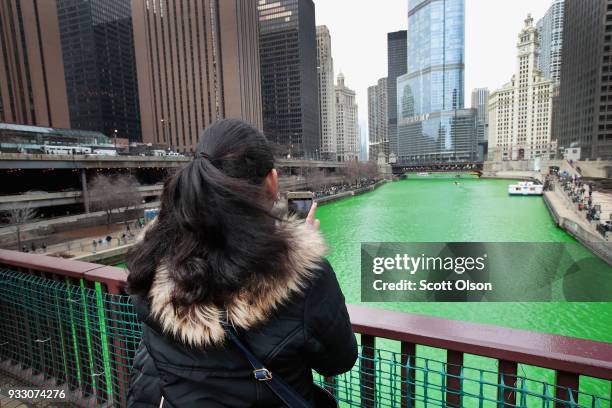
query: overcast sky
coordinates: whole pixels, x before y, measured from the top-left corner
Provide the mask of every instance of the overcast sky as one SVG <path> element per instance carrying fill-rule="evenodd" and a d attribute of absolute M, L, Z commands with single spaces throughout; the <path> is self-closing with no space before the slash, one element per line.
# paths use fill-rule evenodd
<path fill-rule="evenodd" d="M 362 127 L 367 128 L 367 87 L 376 83 L 377 79 L 387 75 L 387 56 L 386 33 L 392 31 L 405 30 L 407 26 L 407 0 L 315 0 L 316 25 L 327 25 L 331 35 L 335 75 L 342 71 L 345 76 L 345 83 L 357 92 L 357 98 L 359 106 L 359 121 Z M 553 0 L 465 0 L 465 106 L 469 107 L 472 88 L 485 87 L 493 90 L 508 82 L 515 69 L 517 36 L 524 24 L 524 20 L 529 12 L 534 18 L 534 23 L 544 15 Z"/>

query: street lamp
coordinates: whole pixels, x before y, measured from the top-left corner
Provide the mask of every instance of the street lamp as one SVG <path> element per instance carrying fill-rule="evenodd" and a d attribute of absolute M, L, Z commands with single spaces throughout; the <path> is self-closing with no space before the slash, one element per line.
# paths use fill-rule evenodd
<path fill-rule="evenodd" d="M 163 133 L 163 140 L 166 145 L 169 145 L 167 140 L 166 127 L 166 123 L 164 118 L 161 118 L 162 129 Z"/>
<path fill-rule="evenodd" d="M 116 151 L 117 145 L 117 136 L 118 130 L 116 129 L 114 129 L 114 146 Z"/>

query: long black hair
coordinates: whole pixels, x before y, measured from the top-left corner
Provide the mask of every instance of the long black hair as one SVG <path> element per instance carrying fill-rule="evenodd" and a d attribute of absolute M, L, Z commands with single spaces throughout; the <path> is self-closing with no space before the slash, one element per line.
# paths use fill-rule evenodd
<path fill-rule="evenodd" d="M 147 294 L 151 287 L 157 267 L 165 267 L 175 285 L 172 301 L 175 308 L 201 303 L 212 303 L 220 307 L 249 281 L 265 275 L 283 273 L 282 266 L 288 250 L 288 240 L 275 226 L 276 219 L 270 211 L 270 198 L 263 187 L 263 182 L 275 165 L 272 150 L 263 134 L 247 123 L 234 119 L 225 119 L 213 123 L 203 131 L 198 143 L 194 159 L 166 181 L 161 198 L 161 207 L 156 221 L 147 231 L 141 242 L 134 246 L 128 255 L 127 263 L 129 270 L 127 290 L 131 293 Z"/>

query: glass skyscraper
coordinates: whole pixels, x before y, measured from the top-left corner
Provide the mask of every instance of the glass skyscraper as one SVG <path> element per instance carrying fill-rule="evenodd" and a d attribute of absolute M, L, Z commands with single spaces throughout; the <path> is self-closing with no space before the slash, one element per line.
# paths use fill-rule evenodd
<path fill-rule="evenodd" d="M 141 131 L 133 32 L 130 0 L 57 0 L 57 11 L 58 15 L 71 126 L 72 128 L 99 131 L 109 136 L 128 138 L 132 141 L 141 141 Z"/>
<path fill-rule="evenodd" d="M 475 112 L 471 109 L 463 110 L 464 90 L 464 0 L 408 0 L 407 61 L 407 73 L 397 78 L 398 154 L 400 163 L 424 163 L 474 160 L 476 155 Z"/>
<path fill-rule="evenodd" d="M 259 42 L 261 73 L 261 86 L 263 109 L 263 127 L 266 137 L 278 146 L 280 151 L 293 157 L 316 157 L 320 148 L 320 120 L 317 66 L 317 50 L 315 20 L 315 6 L 312 0 L 258 0 L 259 24 Z"/>
<path fill-rule="evenodd" d="M 558 82 L 560 81 L 561 62 L 563 38 L 564 0 L 554 0 L 545 15 L 537 23 L 537 27 L 539 38 L 539 44 L 538 67 L 542 72 L 546 78 L 553 79 Z"/>
<path fill-rule="evenodd" d="M 386 149 L 386 153 L 392 153 L 396 158 L 398 153 L 397 132 L 397 99 L 395 96 L 397 93 L 397 77 L 406 74 L 407 66 L 407 32 L 403 29 L 402 31 L 392 32 L 387 34 L 387 50 L 388 60 L 387 83 L 387 118 L 388 122 L 387 137 L 389 141 Z"/>

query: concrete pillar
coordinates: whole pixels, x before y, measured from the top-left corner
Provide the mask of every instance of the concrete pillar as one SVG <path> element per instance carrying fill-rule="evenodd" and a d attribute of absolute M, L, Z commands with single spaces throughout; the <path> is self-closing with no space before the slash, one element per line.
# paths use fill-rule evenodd
<path fill-rule="evenodd" d="M 82 191 L 82 195 L 84 206 L 85 213 L 89 213 L 90 211 L 90 205 L 88 192 L 87 187 L 86 171 L 83 167 L 83 169 L 81 169 L 81 179 Z"/>

